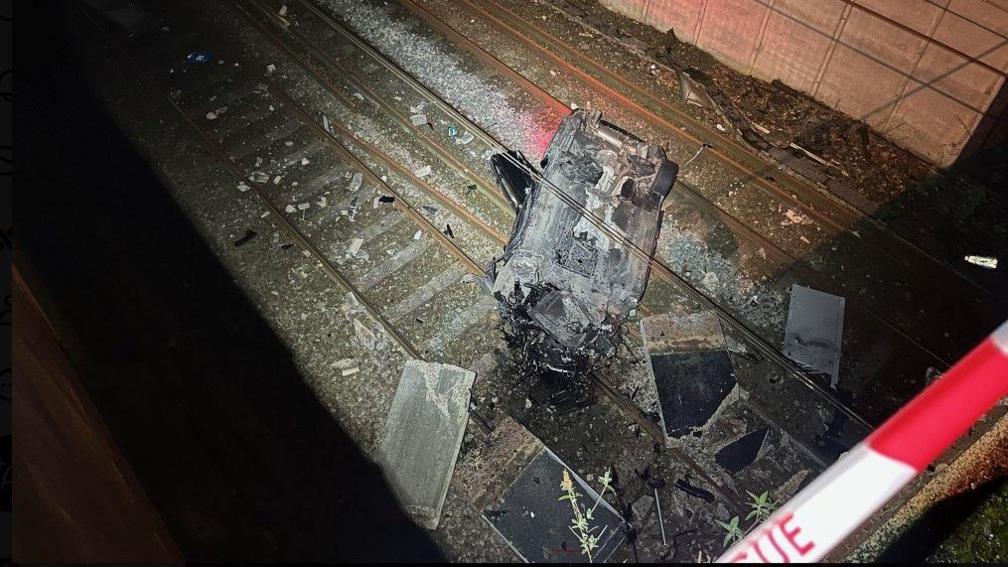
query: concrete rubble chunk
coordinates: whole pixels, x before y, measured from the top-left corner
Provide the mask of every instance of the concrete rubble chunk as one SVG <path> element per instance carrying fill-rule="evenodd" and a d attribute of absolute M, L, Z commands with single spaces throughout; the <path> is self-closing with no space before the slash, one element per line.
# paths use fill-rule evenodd
<path fill-rule="evenodd" d="M 387 417 L 384 436 L 379 449 L 379 460 L 404 509 L 423 527 L 434 530 L 438 525 L 443 505 L 461 445 L 468 418 L 470 391 L 476 376 L 474 372 L 450 365 L 412 360 L 406 362 Z"/>
<path fill-rule="evenodd" d="M 639 523 L 646 519 L 652 509 L 654 502 L 654 497 L 645 494 L 640 497 L 632 504 L 631 508 L 634 516 L 634 520 Z"/>
<path fill-rule="evenodd" d="M 792 287 L 784 340 L 783 352 L 787 357 L 806 368 L 826 374 L 830 377 L 830 387 L 835 388 L 838 384 L 844 321 L 845 299 L 840 297 L 795 284 Z"/>
<path fill-rule="evenodd" d="M 357 172 L 352 175 L 350 183 L 347 189 L 351 192 L 355 192 L 360 189 L 361 185 L 362 185 L 363 177 L 361 173 Z"/>
<path fill-rule="evenodd" d="M 641 320 L 641 332 L 650 362 L 648 366 L 654 380 L 659 400 L 659 412 L 666 435 L 670 438 L 678 438 L 703 428 L 716 413 L 736 385 L 734 370 L 727 351 L 719 320 L 713 310 L 685 315 L 661 314 Z"/>

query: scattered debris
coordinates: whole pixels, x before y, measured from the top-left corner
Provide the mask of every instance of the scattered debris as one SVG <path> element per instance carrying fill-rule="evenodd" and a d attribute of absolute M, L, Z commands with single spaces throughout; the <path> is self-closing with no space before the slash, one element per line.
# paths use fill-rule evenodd
<path fill-rule="evenodd" d="M 653 486 L 654 496 L 654 500 L 656 505 L 658 517 L 658 521 L 662 538 L 663 545 L 667 546 L 668 545 L 664 528 L 664 523 L 661 510 L 660 501 L 658 493 L 658 486 Z"/>
<path fill-rule="evenodd" d="M 826 374 L 830 377 L 830 387 L 835 389 L 838 384 L 844 321 L 845 298 L 795 284 L 791 287 L 791 293 L 783 347 L 783 354 L 806 369 Z"/>
<path fill-rule="evenodd" d="M 327 199 L 325 195 L 321 195 L 323 196 L 320 196 L 316 203 L 319 208 L 325 208 L 327 205 Z"/>
<path fill-rule="evenodd" d="M 359 208 L 359 204 L 358 197 L 353 197 L 348 207 L 341 212 L 347 217 L 348 221 L 353 222 Z"/>
<path fill-rule="evenodd" d="M 781 226 L 787 226 L 791 224 L 811 224 L 811 221 L 804 215 L 798 212 L 793 209 L 789 208 L 784 212 L 787 221 L 781 223 Z"/>
<path fill-rule="evenodd" d="M 414 171 L 414 175 L 419 178 L 423 178 L 431 174 L 433 169 L 428 165 L 424 165 Z"/>
<path fill-rule="evenodd" d="M 942 376 L 942 372 L 938 369 L 929 365 L 925 372 L 924 380 L 925 386 L 928 386 Z"/>
<path fill-rule="evenodd" d="M 646 519 L 655 501 L 654 497 L 644 494 L 632 504 L 631 508 L 635 520 L 639 523 Z"/>
<path fill-rule="evenodd" d="M 650 361 L 648 367 L 656 385 L 661 421 L 668 437 L 677 438 L 703 428 L 714 415 L 736 385 L 734 370 L 728 354 L 719 320 L 713 310 L 678 316 L 663 314 L 646 318 L 641 321 L 641 333 Z"/>
<path fill-rule="evenodd" d="M 234 247 L 239 247 L 247 243 L 257 236 L 257 232 L 247 228 L 245 235 L 233 243 Z"/>
<path fill-rule="evenodd" d="M 237 189 L 241 192 L 245 192 L 249 190 L 250 190 L 250 186 L 244 181 L 240 181 L 237 185 Z"/>
<path fill-rule="evenodd" d="M 712 109 L 714 105 L 704 87 L 699 83 L 694 80 L 686 70 L 681 70 L 678 74 L 679 78 L 680 92 L 683 104 L 691 104 L 706 109 Z"/>
<path fill-rule="evenodd" d="M 228 107 L 224 106 L 208 112 L 204 117 L 208 120 L 214 120 L 225 113 Z"/>
<path fill-rule="evenodd" d="M 363 239 L 359 238 L 355 238 L 351 243 L 347 249 L 348 256 L 355 256 L 359 252 L 361 247 L 363 244 Z"/>
<path fill-rule="evenodd" d="M 719 466 L 733 474 L 737 473 L 757 459 L 770 430 L 762 428 L 748 433 L 723 447 L 715 454 L 715 459 Z"/>
<path fill-rule="evenodd" d="M 988 269 L 996 269 L 998 264 L 998 259 L 994 257 L 990 257 L 973 255 L 964 256 L 965 261 Z"/>
<path fill-rule="evenodd" d="M 708 502 L 714 502 L 715 497 L 711 492 L 699 487 L 694 486 L 688 483 L 686 479 L 677 479 L 674 486 L 691 496 L 696 497 Z"/>
<path fill-rule="evenodd" d="M 361 173 L 357 172 L 352 175 L 348 189 L 351 192 L 355 192 L 359 190 L 362 184 L 363 178 Z"/>
<path fill-rule="evenodd" d="M 405 364 L 387 417 L 384 436 L 379 449 L 379 460 L 404 509 L 423 527 L 433 530 L 438 526 L 444 501 L 462 442 L 469 415 L 468 410 L 470 391 L 476 377 L 474 372 L 453 366 L 410 359 Z"/>
<path fill-rule="evenodd" d="M 356 337 L 361 344 L 361 346 L 369 350 L 374 350 L 377 340 L 377 338 L 374 332 L 356 318 L 354 318 L 353 323 Z"/>
<path fill-rule="evenodd" d="M 191 63 L 205 63 L 209 62 L 212 58 L 211 52 L 206 51 L 193 51 L 188 54 L 186 58 L 186 62 Z"/>
<path fill-rule="evenodd" d="M 686 167 L 693 161 L 700 156 L 703 150 L 714 147 L 711 144 L 704 142 L 694 155 L 685 162 L 682 166 L 682 169 Z"/>

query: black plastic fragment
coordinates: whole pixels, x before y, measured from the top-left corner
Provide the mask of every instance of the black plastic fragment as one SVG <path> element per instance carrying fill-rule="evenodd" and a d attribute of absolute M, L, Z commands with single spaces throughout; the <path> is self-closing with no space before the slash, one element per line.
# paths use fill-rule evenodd
<path fill-rule="evenodd" d="M 714 502 L 715 498 L 714 494 L 709 491 L 702 488 L 690 485 L 685 479 L 677 479 L 674 486 L 691 496 L 699 498 L 708 502 Z"/>
<path fill-rule="evenodd" d="M 251 229 L 247 229 L 245 235 L 239 239 L 233 242 L 234 247 L 239 247 L 247 243 L 257 236 L 257 232 Z"/>
<path fill-rule="evenodd" d="M 722 468 L 731 473 L 737 473 L 750 464 L 756 459 L 768 435 L 768 429 L 764 428 L 746 434 L 735 441 L 726 445 L 716 453 L 715 460 Z"/>
<path fill-rule="evenodd" d="M 730 359 L 726 351 L 699 351 L 695 352 L 652 355 L 651 360 L 667 436 L 680 438 L 692 429 L 706 424 L 735 385 L 736 381 Z"/>
<path fill-rule="evenodd" d="M 530 172 L 536 171 L 520 151 L 510 150 L 503 154 L 496 154 L 490 157 L 491 166 L 494 171 L 497 183 L 508 199 L 513 209 L 517 212 L 519 208 L 524 202 L 533 185 L 533 180 Z"/>

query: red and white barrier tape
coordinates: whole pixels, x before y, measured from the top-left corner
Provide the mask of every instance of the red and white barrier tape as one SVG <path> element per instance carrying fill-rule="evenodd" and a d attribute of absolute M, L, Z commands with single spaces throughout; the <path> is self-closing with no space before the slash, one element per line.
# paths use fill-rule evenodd
<path fill-rule="evenodd" d="M 717 562 L 752 562 L 756 563 L 813 562 L 820 560 L 944 451 L 1003 397 L 1008 396 L 1008 321 L 937 380 L 914 398 L 868 437 L 845 455 L 746 537 L 723 554 Z"/>

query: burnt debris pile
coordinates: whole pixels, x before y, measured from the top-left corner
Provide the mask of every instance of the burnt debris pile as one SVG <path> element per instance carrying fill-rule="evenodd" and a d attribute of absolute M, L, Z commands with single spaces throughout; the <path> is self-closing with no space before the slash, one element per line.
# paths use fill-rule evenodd
<path fill-rule="evenodd" d="M 587 398 L 588 374 L 593 367 L 614 355 L 624 321 L 635 312 L 644 292 L 658 236 L 662 204 L 677 176 L 678 166 L 666 158 L 664 151 L 602 120 L 599 112 L 576 110 L 563 120 L 550 143 L 538 171 L 518 152 L 500 153 L 490 158 L 498 183 L 517 213 L 511 237 L 502 255 L 487 267 L 487 287 L 499 303 L 504 333 L 510 345 L 519 352 L 522 372 L 539 381 L 533 398 L 555 407 L 575 405 Z"/>

